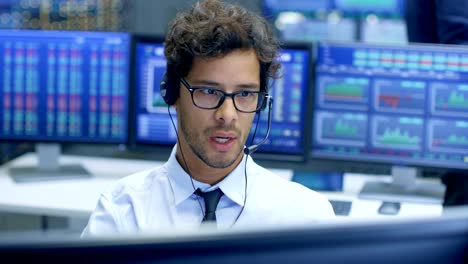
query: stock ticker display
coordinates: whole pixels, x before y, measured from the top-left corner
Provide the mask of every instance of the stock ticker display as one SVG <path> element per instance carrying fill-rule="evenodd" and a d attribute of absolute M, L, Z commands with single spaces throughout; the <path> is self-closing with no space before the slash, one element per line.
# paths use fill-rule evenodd
<path fill-rule="evenodd" d="M 122 32 L 129 31 L 130 12 L 127 11 L 132 9 L 132 1 L 126 0 L 0 0 L 0 29 L 30 29 L 67 30 L 110 31 L 117 31 Z"/>
<path fill-rule="evenodd" d="M 263 12 L 267 15 L 271 15 L 275 16 L 282 12 L 288 11 L 301 12 L 309 16 L 316 16 L 316 14 L 325 12 L 338 11 L 347 17 L 372 13 L 382 15 L 389 17 L 402 17 L 404 10 L 404 0 L 316 0 L 312 1 L 302 0 L 291 0 L 287 1 L 277 0 L 263 0 Z"/>
<path fill-rule="evenodd" d="M 123 143 L 127 141 L 128 77 L 130 35 L 124 33 L 94 32 L 11 30 L 0 30 L 0 117 L 0 139 L 6 139 L 40 141 L 95 142 Z"/>
<path fill-rule="evenodd" d="M 287 1 L 279 0 L 263 0 L 262 11 L 265 17 L 269 19 L 276 28 L 281 39 L 287 41 L 311 41 L 315 42 L 319 41 L 348 42 L 357 40 L 368 43 L 381 43 L 403 44 L 407 43 L 406 24 L 404 20 L 404 10 L 405 4 L 404 0 L 316 0 L 312 1 L 300 0 L 291 0 Z"/>
<path fill-rule="evenodd" d="M 418 45 L 401 47 L 358 44 L 343 44 L 323 43 L 319 45 L 316 69 L 316 82 L 312 155 L 324 157 L 390 162 L 394 164 L 410 164 L 459 168 L 468 168 L 468 49 L 451 46 L 439 46 Z"/>
<path fill-rule="evenodd" d="M 271 130 L 268 140 L 258 150 L 262 152 L 292 154 L 303 154 L 305 150 L 304 141 L 305 111 L 306 111 L 305 102 L 308 91 L 310 63 L 310 49 L 283 49 L 281 56 L 281 62 L 283 66 L 282 78 L 275 81 L 269 91 L 274 99 L 271 116 Z M 137 87 L 136 106 L 136 143 L 172 145 L 177 141 L 177 136 L 170 119 L 168 112 L 168 108 L 160 94 L 159 85 L 166 68 L 166 61 L 164 55 L 162 43 L 143 43 L 136 43 L 136 80 L 135 87 Z M 261 112 L 257 132 L 253 142 L 257 143 L 266 135 L 268 114 L 266 110 Z M 177 127 L 177 116 L 175 111 L 171 106 L 170 110 L 176 127 Z M 252 136 L 255 126 L 256 118 L 252 126 Z M 250 137 L 246 144 L 249 145 Z"/>

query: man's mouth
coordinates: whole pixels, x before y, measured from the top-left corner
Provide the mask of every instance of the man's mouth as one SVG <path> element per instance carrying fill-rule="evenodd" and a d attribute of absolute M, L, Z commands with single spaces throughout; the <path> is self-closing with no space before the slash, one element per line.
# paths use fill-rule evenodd
<path fill-rule="evenodd" d="M 232 139 L 231 137 L 215 137 L 213 138 L 214 140 L 215 141 L 219 143 L 225 143 Z"/>
<path fill-rule="evenodd" d="M 219 131 L 211 134 L 210 139 L 213 145 L 212 145 L 217 151 L 222 152 L 227 152 L 231 150 L 235 143 L 237 139 L 237 134 L 234 132 L 229 132 Z"/>

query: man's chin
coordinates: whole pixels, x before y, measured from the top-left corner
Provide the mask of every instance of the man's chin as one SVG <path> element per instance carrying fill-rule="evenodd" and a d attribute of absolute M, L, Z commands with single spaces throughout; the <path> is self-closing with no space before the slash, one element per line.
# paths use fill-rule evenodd
<path fill-rule="evenodd" d="M 229 167 L 235 163 L 236 159 L 231 159 L 233 160 L 209 160 L 204 162 L 209 166 L 213 168 L 222 169 L 228 168 Z"/>
<path fill-rule="evenodd" d="M 239 157 L 240 156 L 236 156 L 234 157 L 231 153 L 230 157 L 227 156 L 220 159 L 220 156 L 224 155 L 222 154 L 217 154 L 219 155 L 210 158 L 204 161 L 207 165 L 213 168 L 224 169 L 229 167 L 236 163 Z"/>
<path fill-rule="evenodd" d="M 212 168 L 223 169 L 227 168 L 231 166 L 241 159 L 241 157 L 239 157 L 243 155 L 243 148 L 236 147 L 226 152 L 222 152 L 216 151 L 212 149 L 206 149 L 200 152 L 196 152 L 195 149 L 192 149 L 201 161 L 202 161 L 208 166 Z M 211 155 L 205 155 L 209 153 Z"/>

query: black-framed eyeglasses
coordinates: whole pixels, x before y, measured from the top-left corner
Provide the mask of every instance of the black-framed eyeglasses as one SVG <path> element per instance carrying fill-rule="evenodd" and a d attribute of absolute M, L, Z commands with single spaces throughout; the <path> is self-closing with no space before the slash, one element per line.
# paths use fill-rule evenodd
<path fill-rule="evenodd" d="M 192 86 L 183 78 L 181 78 L 181 82 L 187 89 L 190 92 L 193 104 L 198 107 L 202 109 L 215 109 L 220 107 L 224 102 L 226 97 L 232 97 L 235 108 L 240 112 L 249 113 L 255 112 L 261 109 L 270 96 L 266 92 L 258 91 L 250 91 L 246 90 L 240 91 L 233 93 L 227 93 L 221 90 L 214 88 L 210 87 L 196 86 Z"/>

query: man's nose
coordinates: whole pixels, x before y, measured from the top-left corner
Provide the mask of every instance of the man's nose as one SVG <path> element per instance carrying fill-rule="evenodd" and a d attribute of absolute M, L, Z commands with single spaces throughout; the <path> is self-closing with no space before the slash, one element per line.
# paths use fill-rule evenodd
<path fill-rule="evenodd" d="M 220 106 L 216 110 L 216 116 L 215 114 L 216 119 L 224 122 L 225 123 L 229 124 L 235 120 L 237 119 L 238 112 L 235 106 L 233 97 L 226 96 L 224 100 Z"/>

